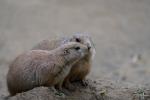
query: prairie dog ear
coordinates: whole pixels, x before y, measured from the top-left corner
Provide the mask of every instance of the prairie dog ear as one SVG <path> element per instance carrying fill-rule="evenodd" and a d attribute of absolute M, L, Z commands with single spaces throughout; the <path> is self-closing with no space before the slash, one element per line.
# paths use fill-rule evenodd
<path fill-rule="evenodd" d="M 64 55 L 66 55 L 70 53 L 70 50 L 68 49 L 64 49 Z"/>

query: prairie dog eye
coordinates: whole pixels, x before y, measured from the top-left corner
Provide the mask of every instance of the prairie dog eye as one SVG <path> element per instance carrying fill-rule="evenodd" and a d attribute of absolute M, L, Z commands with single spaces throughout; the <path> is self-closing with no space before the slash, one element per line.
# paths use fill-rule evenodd
<path fill-rule="evenodd" d="M 79 50 L 81 48 L 79 47 L 75 47 L 75 50 Z"/>
<path fill-rule="evenodd" d="M 78 38 L 76 38 L 76 42 L 80 42 L 82 41 Z"/>

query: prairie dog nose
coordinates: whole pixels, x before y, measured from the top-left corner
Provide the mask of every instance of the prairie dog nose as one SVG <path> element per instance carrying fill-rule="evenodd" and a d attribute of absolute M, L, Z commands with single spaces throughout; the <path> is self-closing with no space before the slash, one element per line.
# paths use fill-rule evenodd
<path fill-rule="evenodd" d="M 91 48 L 92 48 L 90 43 L 87 43 L 87 47 L 89 51 Z"/>

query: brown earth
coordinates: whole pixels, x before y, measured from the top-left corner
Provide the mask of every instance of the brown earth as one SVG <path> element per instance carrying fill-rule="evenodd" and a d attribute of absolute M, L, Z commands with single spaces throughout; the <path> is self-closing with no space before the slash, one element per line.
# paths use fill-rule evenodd
<path fill-rule="evenodd" d="M 75 92 L 71 92 L 67 95 L 65 95 L 61 93 L 57 92 L 55 94 L 53 90 L 52 92 L 52 89 L 45 87 L 41 87 L 35 88 L 27 92 L 22 93 L 15 95 L 17 96 L 9 97 L 2 97 L 6 99 L 7 100 L 149 100 L 150 98 L 150 89 L 148 89 L 142 86 L 137 86 L 134 84 L 110 81 L 111 80 L 96 80 L 95 81 L 89 80 L 87 81 L 88 85 L 86 88 L 76 83 L 73 85 L 76 85 L 77 88 Z"/>
<path fill-rule="evenodd" d="M 98 79 L 108 79 L 112 81 L 117 81 L 126 82 L 136 85 L 134 86 L 142 84 L 146 86 L 150 84 L 149 76 L 150 76 L 150 37 L 150 5 L 150 0 L 0 0 L 0 95 L 8 95 L 6 84 L 6 75 L 8 70 L 8 66 L 11 61 L 19 54 L 31 48 L 40 41 L 49 37 L 50 39 L 56 37 L 64 35 L 70 35 L 74 32 L 86 32 L 90 33 L 95 43 L 97 53 L 95 59 L 93 63 L 92 71 L 88 77 L 93 80 Z"/>

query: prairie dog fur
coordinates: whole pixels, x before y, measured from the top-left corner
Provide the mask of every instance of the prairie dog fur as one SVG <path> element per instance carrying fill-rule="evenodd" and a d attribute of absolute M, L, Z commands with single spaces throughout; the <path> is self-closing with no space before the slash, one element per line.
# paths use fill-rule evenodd
<path fill-rule="evenodd" d="M 58 86 L 60 90 L 62 86 L 62 84 L 66 76 L 68 75 L 73 64 L 75 63 L 87 54 L 88 54 L 89 50 L 88 50 L 87 46 L 83 45 L 79 43 L 74 42 L 70 42 L 50 51 L 40 50 L 32 50 L 24 53 L 20 55 L 14 60 L 10 66 L 7 76 L 7 83 L 8 89 L 11 95 L 15 95 L 17 93 L 23 92 L 35 88 L 33 87 L 44 86 Z"/>
<path fill-rule="evenodd" d="M 91 69 L 92 58 L 93 58 L 96 52 L 95 53 L 95 48 L 91 38 L 88 34 L 82 33 L 76 33 L 69 37 L 65 37 L 51 40 L 44 40 L 42 41 L 33 48 L 33 50 L 39 50 L 37 49 L 44 50 L 52 50 L 66 43 L 71 42 L 77 42 L 82 44 L 87 45 L 90 51 L 90 52 L 79 61 L 74 64 L 70 72 L 66 78 L 64 82 L 65 87 L 69 89 L 73 88 L 73 86 L 69 83 L 72 81 L 80 81 L 82 82 L 86 77 L 90 71 Z"/>

